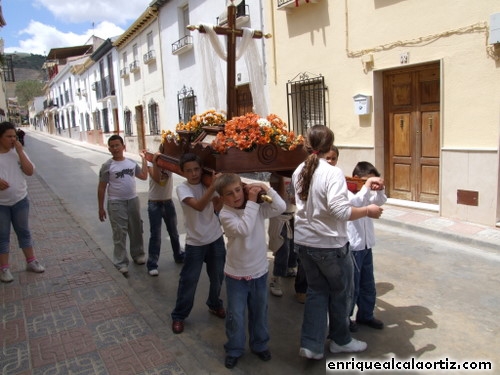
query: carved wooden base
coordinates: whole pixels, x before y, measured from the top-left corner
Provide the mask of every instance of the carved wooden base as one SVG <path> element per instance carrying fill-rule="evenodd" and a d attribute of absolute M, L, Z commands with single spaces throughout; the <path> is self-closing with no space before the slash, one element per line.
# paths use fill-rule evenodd
<path fill-rule="evenodd" d="M 170 141 L 164 143 L 164 157 L 161 158 L 166 162 L 178 166 L 179 160 L 182 154 L 189 152 L 193 153 L 199 156 L 205 169 L 212 170 L 216 172 L 250 173 L 255 172 L 282 172 L 285 174 L 290 174 L 295 170 L 298 165 L 306 159 L 307 153 L 303 146 L 298 147 L 292 151 L 287 151 L 273 144 L 259 145 L 251 151 L 244 151 L 234 148 L 230 148 L 226 154 L 216 154 L 210 146 L 204 146 L 200 143 L 193 144 L 193 143 L 182 142 L 178 143 Z M 171 168 L 164 168 L 171 170 Z"/>

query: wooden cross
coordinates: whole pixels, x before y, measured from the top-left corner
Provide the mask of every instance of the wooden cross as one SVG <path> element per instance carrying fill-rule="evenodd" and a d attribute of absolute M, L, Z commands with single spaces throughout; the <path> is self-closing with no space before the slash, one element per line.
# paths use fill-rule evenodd
<path fill-rule="evenodd" d="M 227 35 L 227 118 L 228 120 L 236 116 L 237 112 L 236 103 L 236 39 L 243 36 L 243 29 L 236 29 L 236 7 L 234 4 L 234 0 L 231 0 L 231 4 L 227 7 L 227 26 L 214 26 L 215 33 L 219 35 Z M 270 38 L 272 34 L 265 34 L 261 31 L 254 31 L 253 38 L 257 39 L 266 38 Z M 196 30 L 202 33 L 206 33 L 206 31 L 202 25 L 190 25 L 186 27 L 191 31 Z M 253 95 L 257 95 L 260 93 L 253 93 Z"/>

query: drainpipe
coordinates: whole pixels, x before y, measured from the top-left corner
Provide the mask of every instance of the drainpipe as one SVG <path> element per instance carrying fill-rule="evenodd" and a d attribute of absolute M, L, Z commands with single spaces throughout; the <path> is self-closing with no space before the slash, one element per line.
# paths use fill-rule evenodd
<path fill-rule="evenodd" d="M 275 10 L 273 2 L 271 5 L 271 9 L 272 35 L 272 39 L 271 37 L 272 43 L 272 47 L 273 65 L 274 83 L 276 86 L 277 82 L 277 67 L 276 46 L 276 41 L 275 14 Z"/>

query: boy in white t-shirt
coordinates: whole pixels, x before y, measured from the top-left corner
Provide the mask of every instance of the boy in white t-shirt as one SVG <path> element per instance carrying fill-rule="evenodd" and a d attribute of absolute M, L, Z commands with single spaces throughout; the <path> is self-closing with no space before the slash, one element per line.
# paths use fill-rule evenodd
<path fill-rule="evenodd" d="M 214 182 L 219 175 L 214 175 L 210 186 L 206 187 L 202 182 L 202 167 L 200 158 L 196 154 L 188 153 L 181 156 L 179 166 L 186 180 L 175 189 L 182 207 L 185 221 L 186 237 L 184 263 L 180 276 L 177 295 L 176 305 L 171 314 L 172 322 L 172 331 L 177 334 L 182 333 L 184 329 L 184 321 L 190 313 L 193 307 L 195 292 L 203 264 L 206 263 L 207 273 L 210 280 L 209 296 L 206 302 L 211 313 L 222 319 L 226 316 L 222 301 L 219 297 L 224 276 L 224 268 L 226 253 L 221 226 L 215 211 L 220 207 L 219 198 L 215 192 Z"/>
<path fill-rule="evenodd" d="M 367 216 L 353 221 L 348 221 L 347 226 L 350 249 L 352 251 L 354 262 L 354 294 L 351 315 L 353 315 L 354 307 L 357 306 L 356 323 L 350 321 L 350 328 L 351 332 L 356 332 L 358 324 L 366 325 L 372 328 L 379 329 L 383 329 L 384 325 L 382 321 L 374 317 L 374 313 L 376 298 L 376 289 L 374 277 L 374 269 L 372 249 L 375 244 L 375 236 L 373 220 Z M 387 200 L 384 187 L 384 181 L 377 169 L 369 162 L 363 161 L 356 164 L 352 176 L 354 177 L 366 179 L 366 182 L 358 192 L 354 193 L 350 191 L 348 192 L 350 204 L 354 207 L 361 207 L 370 204 L 375 204 L 381 207 Z"/>
<path fill-rule="evenodd" d="M 115 267 L 125 276 L 128 272 L 129 261 L 126 251 L 126 239 L 128 234 L 130 242 L 130 254 L 135 263 L 142 265 L 146 260 L 143 243 L 143 227 L 140 212 L 140 203 L 137 195 L 135 177 L 145 181 L 148 176 L 146 153 L 143 149 L 140 154 L 142 161 L 141 167 L 133 160 L 124 157 L 125 146 L 122 137 L 115 134 L 108 139 L 108 149 L 112 155 L 111 159 L 102 164 L 99 174 L 98 197 L 99 219 L 103 222 L 107 216 L 104 206 L 104 201 L 106 190 L 108 195 L 107 206 L 110 223 L 112 228 L 114 245 L 113 260 Z"/>

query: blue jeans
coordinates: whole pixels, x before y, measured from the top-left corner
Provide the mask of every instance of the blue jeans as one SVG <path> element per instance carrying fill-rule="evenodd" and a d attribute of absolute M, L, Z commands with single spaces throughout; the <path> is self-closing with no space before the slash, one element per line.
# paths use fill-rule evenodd
<path fill-rule="evenodd" d="M 329 338 L 339 345 L 345 345 L 352 340 L 349 329 L 349 315 L 352 304 L 353 274 L 353 263 L 348 243 L 342 248 L 316 248 L 297 245 L 300 259 L 306 273 L 308 285 L 307 294 L 304 310 L 304 315 L 301 333 L 301 346 L 317 353 L 323 353 L 326 336 L 327 320 L 327 313 L 329 317 Z"/>
<path fill-rule="evenodd" d="M 269 339 L 267 317 L 268 304 L 267 300 L 268 296 L 267 283 L 268 272 L 266 274 L 256 279 L 246 280 L 238 280 L 230 277 L 226 277 L 227 302 L 226 320 L 225 321 L 226 333 L 228 340 L 224 346 L 227 356 L 238 357 L 242 356 L 245 350 L 246 334 L 245 336 L 246 328 L 245 321 L 246 309 L 248 306 L 248 317 L 249 345 L 252 351 L 257 352 L 261 352 L 268 349 L 268 343 Z"/>
<path fill-rule="evenodd" d="M 33 246 L 31 234 L 29 227 L 29 201 L 27 197 L 23 198 L 23 199 L 11 206 L 0 205 L 0 254 L 5 254 L 9 253 L 10 247 L 10 233 L 11 223 L 17 236 L 19 247 L 23 249 L 28 248 Z"/>
<path fill-rule="evenodd" d="M 298 259 L 297 274 L 295 278 L 294 287 L 296 293 L 304 293 L 304 295 L 307 291 L 307 280 L 305 272 L 303 267 L 300 261 L 300 259 Z"/>
<path fill-rule="evenodd" d="M 214 310 L 223 307 L 223 301 L 219 298 L 222 284 L 224 277 L 224 270 L 226 251 L 222 235 L 215 241 L 209 244 L 201 246 L 186 245 L 184 263 L 180 275 L 177 296 L 176 305 L 171 314 L 172 320 L 183 320 L 188 317 L 192 309 L 196 290 L 202 267 L 204 262 L 206 263 L 206 270 L 210 280 L 209 295 L 206 303 L 210 309 Z"/>
<path fill-rule="evenodd" d="M 284 224 L 281 230 L 281 236 L 283 237 L 284 241 L 283 245 L 278 249 L 274 255 L 273 276 L 286 277 L 287 275 L 288 268 L 293 268 L 297 266 L 297 256 L 294 251 L 294 247 L 293 238 L 287 238 L 287 228 Z M 293 218 L 291 224 L 293 227 Z"/>
<path fill-rule="evenodd" d="M 158 262 L 160 254 L 161 244 L 161 233 L 162 219 L 165 224 L 170 238 L 170 241 L 175 260 L 181 259 L 181 249 L 179 240 L 179 236 L 177 228 L 177 219 L 175 207 L 172 200 L 168 200 L 164 201 L 148 201 L 148 213 L 150 225 L 150 236 L 148 250 L 148 257 L 147 266 L 148 270 L 156 269 L 158 266 Z"/>
<path fill-rule="evenodd" d="M 352 315 L 355 305 L 359 306 L 356 316 L 356 320 L 370 320 L 374 318 L 373 314 L 376 300 L 376 290 L 374 276 L 372 249 L 364 249 L 366 250 L 354 251 L 352 252 L 355 264 L 354 265 L 354 293 L 351 314 Z"/>

